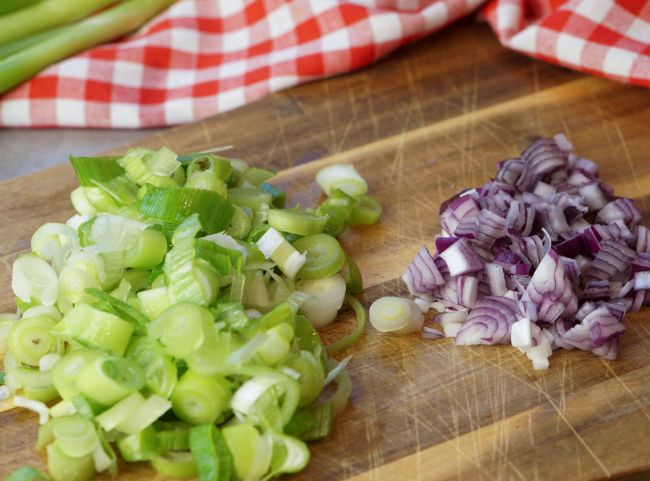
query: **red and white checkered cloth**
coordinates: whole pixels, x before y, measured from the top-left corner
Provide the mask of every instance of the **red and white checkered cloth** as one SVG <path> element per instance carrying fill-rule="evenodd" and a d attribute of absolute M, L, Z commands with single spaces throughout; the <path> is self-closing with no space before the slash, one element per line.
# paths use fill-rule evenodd
<path fill-rule="evenodd" d="M 650 87 L 650 2 L 645 0 L 232 0 L 181 0 L 129 38 L 95 48 L 50 67 L 31 80 L 0 98 L 0 126 L 141 128 L 190 122 L 243 105 L 273 92 L 304 82 L 353 70 L 367 65 L 399 47 L 440 29 L 479 7 L 505 46 L 540 59 L 625 82 Z"/>

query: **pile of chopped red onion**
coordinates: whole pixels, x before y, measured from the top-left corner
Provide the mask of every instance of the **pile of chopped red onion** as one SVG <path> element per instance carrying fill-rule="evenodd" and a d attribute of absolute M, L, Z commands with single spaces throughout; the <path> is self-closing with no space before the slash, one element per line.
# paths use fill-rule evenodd
<path fill-rule="evenodd" d="M 518 157 L 499 162 L 496 178 L 477 188 L 461 192 L 441 205 L 440 220 L 443 234 L 435 239 L 436 254 L 432 255 L 424 245 L 403 275 L 403 279 L 419 305 L 425 310 L 432 306 L 444 311 L 436 317 L 447 337 L 454 337 L 457 345 L 511 344 L 525 352 L 536 369 L 546 369 L 553 350 L 558 348 L 587 350 L 605 359 L 616 359 L 619 349 L 619 338 L 625 329 L 622 320 L 626 312 L 639 310 L 642 305 L 650 304 L 650 230 L 641 224 L 641 216 L 632 199 L 615 197 L 611 188 L 599 179 L 598 167 L 593 161 L 573 155 L 571 144 L 563 134 L 537 140 Z M 440 332 L 426 327 L 423 336 L 433 338 Z"/>

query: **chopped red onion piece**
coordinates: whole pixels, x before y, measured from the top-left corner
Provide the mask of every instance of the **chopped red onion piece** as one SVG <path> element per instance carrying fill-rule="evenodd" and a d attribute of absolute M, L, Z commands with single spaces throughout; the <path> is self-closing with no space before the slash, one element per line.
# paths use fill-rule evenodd
<path fill-rule="evenodd" d="M 423 245 L 414 259 L 409 266 L 403 277 L 406 284 L 409 288 L 410 294 L 423 293 L 430 293 L 438 286 L 443 285 L 445 281 L 443 276 L 438 269 L 433 258 L 425 246 Z"/>
<path fill-rule="evenodd" d="M 572 144 L 563 133 L 557 133 L 553 138 L 559 148 L 564 151 L 568 153 L 569 153 L 573 150 L 573 146 Z"/>
<path fill-rule="evenodd" d="M 564 336 L 564 340 L 578 349 L 591 351 L 598 356 L 608 359 L 615 359 L 618 352 L 618 337 L 624 332 L 625 328 L 618 318 L 611 313 L 608 308 L 603 306 L 596 309 L 589 314 L 578 324 L 566 332 Z"/>
<path fill-rule="evenodd" d="M 444 336 L 448 338 L 455 338 L 457 335 L 462 325 L 461 323 L 460 323 L 451 322 L 443 324 L 443 326 Z"/>
<path fill-rule="evenodd" d="M 588 207 L 590 211 L 599 211 L 609 202 L 609 196 L 605 190 L 601 186 L 600 182 L 592 182 L 581 185 L 579 189 L 579 194 L 584 198 L 584 202 Z"/>
<path fill-rule="evenodd" d="M 484 263 L 471 247 L 466 239 L 460 239 L 439 255 L 445 262 L 449 268 L 449 272 L 451 276 L 456 276 L 479 271 L 483 269 Z"/>
<path fill-rule="evenodd" d="M 632 276 L 638 272 L 646 271 L 650 271 L 650 253 L 641 252 L 637 252 L 635 259 L 630 266 L 630 274 Z"/>
<path fill-rule="evenodd" d="M 458 240 L 458 237 L 444 236 L 437 236 L 435 239 L 435 244 L 437 253 L 439 254 L 443 252 Z"/>
<path fill-rule="evenodd" d="M 533 267 L 537 268 L 545 254 L 545 249 L 544 244 L 541 238 L 536 235 L 528 237 L 523 237 L 522 240 L 521 250 L 528 260 Z"/>
<path fill-rule="evenodd" d="M 470 239 L 475 239 L 478 229 L 478 218 L 472 218 L 470 219 L 462 220 L 458 225 L 455 230 L 455 236 Z M 438 248 L 439 252 L 442 251 Z M 450 239 L 455 239 L 453 238 L 447 238 Z"/>
<path fill-rule="evenodd" d="M 426 327 L 426 326 L 422 328 L 422 338 L 427 339 L 440 339 L 444 337 L 443 333 L 440 331 L 436 329 L 428 327 Z"/>
<path fill-rule="evenodd" d="M 598 184 L 594 177 L 590 174 L 579 171 L 573 171 L 567 179 L 567 184 L 576 187 L 580 187 L 584 186 L 588 184 Z M 598 210 L 603 207 L 600 207 Z M 590 206 L 591 211 L 592 210 Z"/>
<path fill-rule="evenodd" d="M 650 253 L 650 229 L 644 226 L 640 225 L 637 231 L 637 238 L 636 251 L 642 253 Z"/>
<path fill-rule="evenodd" d="M 595 310 L 597 306 L 594 302 L 588 301 L 582 304 L 574 316 L 576 320 L 581 321 L 589 314 Z"/>
<path fill-rule="evenodd" d="M 447 323 L 462 323 L 466 321 L 470 310 L 465 309 L 452 311 L 450 310 L 445 312 L 438 315 L 433 319 L 443 325 Z"/>
<path fill-rule="evenodd" d="M 505 294 L 507 290 L 506 281 L 503 269 L 499 264 L 490 263 L 485 265 L 485 269 L 487 274 L 491 295 L 497 296 L 501 296 Z"/>
<path fill-rule="evenodd" d="M 570 350 L 574 349 L 574 346 L 568 343 L 563 339 L 567 331 L 571 329 L 575 324 L 565 319 L 558 319 L 548 330 L 553 336 L 554 340 L 554 344 L 559 348 Z"/>
<path fill-rule="evenodd" d="M 650 271 L 642 271 L 634 274 L 634 291 L 650 289 Z"/>
<path fill-rule="evenodd" d="M 636 254 L 633 250 L 623 243 L 615 241 L 605 240 L 601 242 L 601 247 L 589 268 L 585 273 L 589 277 L 604 280 L 611 279 L 614 275 L 627 269 L 635 258 Z"/>
<path fill-rule="evenodd" d="M 611 292 L 610 281 L 606 280 L 591 280 L 587 282 L 587 283 L 580 297 L 581 300 L 595 300 L 606 299 L 611 296 Z"/>
<path fill-rule="evenodd" d="M 500 166 L 496 178 L 496 180 L 505 184 L 513 186 L 516 185 L 526 169 L 526 166 L 523 160 L 518 158 L 516 159 L 506 159 Z"/>
<path fill-rule="evenodd" d="M 598 302 L 598 306 L 603 306 L 608 308 L 610 312 L 621 322 L 626 312 L 630 310 L 632 306 L 633 301 L 629 298 L 621 298 L 619 299 L 615 299 L 609 302 L 601 301 Z"/>
<path fill-rule="evenodd" d="M 511 343 L 513 347 L 523 348 L 532 347 L 532 342 L 531 323 L 530 319 L 525 317 L 513 323 L 511 330 Z"/>
<path fill-rule="evenodd" d="M 477 245 L 484 249 L 490 249 L 497 239 L 503 237 L 507 234 L 506 219 L 488 210 L 484 209 L 479 213 L 478 220 L 478 231 L 476 237 L 476 245 Z"/>
<path fill-rule="evenodd" d="M 536 216 L 536 210 L 531 206 L 517 200 L 513 200 L 509 208 L 506 218 L 506 220 L 508 227 L 513 227 L 517 229 L 523 237 L 531 234 Z"/>
<path fill-rule="evenodd" d="M 564 269 L 556 253 L 551 250 L 546 254 L 533 275 L 529 284 L 521 300 L 535 302 L 539 308 L 539 319 L 547 322 L 553 322 L 561 316 L 569 316 L 575 313 L 577 309 L 577 298 Z"/>
<path fill-rule="evenodd" d="M 459 276 L 456 278 L 457 284 L 457 304 L 460 306 L 469 308 L 474 307 L 477 300 L 479 280 L 475 277 L 469 276 Z"/>
<path fill-rule="evenodd" d="M 479 215 L 479 209 L 475 201 L 471 195 L 461 195 L 450 202 L 442 213 L 441 211 L 440 219 L 441 225 L 443 229 L 448 235 L 453 236 L 456 228 L 461 221 L 470 219 Z"/>
<path fill-rule="evenodd" d="M 572 169 L 590 174 L 595 178 L 598 178 L 599 172 L 598 174 L 599 169 L 596 163 L 589 159 L 575 157 L 571 163 Z"/>
<path fill-rule="evenodd" d="M 623 221 L 619 219 L 611 222 L 607 225 L 607 229 L 610 235 L 612 240 L 622 240 L 630 246 L 634 246 L 636 243 L 637 237 L 635 233 L 633 233 Z"/>
<path fill-rule="evenodd" d="M 597 213 L 596 222 L 598 222 L 606 224 L 612 221 L 621 220 L 627 225 L 631 227 L 638 225 L 641 220 L 641 215 L 633 200 L 628 198 L 619 198 L 610 202 Z"/>
<path fill-rule="evenodd" d="M 634 286 L 634 280 L 632 279 L 627 282 L 618 289 L 614 294 L 613 292 L 612 298 L 623 298 L 627 296 L 633 290 Z"/>
<path fill-rule="evenodd" d="M 519 311 L 518 306 L 516 301 L 505 297 L 489 296 L 480 300 L 470 312 L 467 320 L 462 326 L 456 337 L 456 345 L 471 345 L 482 344 L 487 345 L 508 343 L 510 340 L 510 328 L 514 322 L 518 321 Z"/>

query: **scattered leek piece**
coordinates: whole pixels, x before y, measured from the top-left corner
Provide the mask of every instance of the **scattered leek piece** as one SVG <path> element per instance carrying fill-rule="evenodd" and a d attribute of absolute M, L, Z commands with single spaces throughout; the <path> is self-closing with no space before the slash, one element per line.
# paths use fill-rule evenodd
<path fill-rule="evenodd" d="M 206 424 L 192 428 L 190 431 L 189 439 L 192 455 L 197 465 L 199 477 L 200 481 L 230 481 L 232 475 L 233 465 L 233 458 L 226 443 L 225 439 L 221 431 L 216 428 L 213 424 Z"/>
<path fill-rule="evenodd" d="M 357 323 L 355 328 L 351 334 L 331 344 L 326 347 L 328 353 L 334 353 L 346 349 L 359 340 L 365 331 L 365 326 L 367 318 L 365 309 L 358 299 L 350 295 L 346 295 L 346 301 L 353 309 L 357 318 Z"/>

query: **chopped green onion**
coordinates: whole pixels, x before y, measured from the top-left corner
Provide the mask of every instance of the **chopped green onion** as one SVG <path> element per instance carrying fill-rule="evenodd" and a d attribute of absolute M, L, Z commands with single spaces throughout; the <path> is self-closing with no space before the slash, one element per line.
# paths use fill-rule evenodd
<path fill-rule="evenodd" d="M 12 280 L 12 289 L 14 293 L 18 298 L 27 303 L 34 302 L 48 306 L 52 306 L 56 302 L 58 293 L 58 279 L 55 271 L 46 261 L 34 255 L 27 254 L 17 258 L 13 265 Z"/>
<path fill-rule="evenodd" d="M 47 475 L 36 469 L 28 466 L 24 466 L 17 469 L 12 472 L 4 481 L 50 481 L 50 479 Z"/>
<path fill-rule="evenodd" d="M 73 341 L 88 347 L 101 350 L 111 354 L 120 355 L 124 353 L 134 331 L 134 326 L 118 317 L 94 308 L 86 304 L 78 304 L 50 331 L 66 341 Z"/>
<path fill-rule="evenodd" d="M 160 421 L 155 424 L 156 434 L 156 440 L 161 452 L 176 451 L 186 451 L 190 449 L 189 438 L 189 427 L 185 423 L 179 422 L 166 422 Z"/>
<path fill-rule="evenodd" d="M 58 418 L 62 417 L 71 416 L 77 414 L 77 410 L 73 402 L 69 400 L 62 400 L 50 408 L 50 414 L 52 418 Z"/>
<path fill-rule="evenodd" d="M 174 231 L 172 242 L 174 247 L 166 254 L 164 269 L 170 296 L 172 303 L 184 302 L 205 305 L 210 304 L 216 296 L 218 287 L 215 270 L 213 280 L 209 272 L 201 270 L 196 261 L 195 236 L 201 228 L 197 215 L 191 215 Z"/>
<path fill-rule="evenodd" d="M 216 428 L 213 424 L 205 424 L 191 428 L 189 438 L 192 455 L 196 462 L 200 481 L 230 481 L 233 468 L 233 458 L 230 452 L 222 432 Z"/>
<path fill-rule="evenodd" d="M 374 328 L 381 332 L 389 332 L 397 334 L 406 334 L 418 331 L 422 328 L 424 317 L 422 312 L 415 302 L 410 299 L 392 296 L 387 296 L 374 301 L 369 310 L 370 321 Z"/>
<path fill-rule="evenodd" d="M 93 478 L 95 474 L 95 467 L 92 455 L 76 458 L 68 456 L 64 453 L 57 443 L 52 443 L 47 446 L 47 464 L 48 470 L 54 481 L 87 481 Z"/>
<path fill-rule="evenodd" d="M 129 395 L 96 417 L 97 423 L 106 431 L 112 431 L 125 422 L 132 414 L 136 412 L 144 405 L 145 401 L 144 397 L 138 392 L 134 392 Z"/>
<path fill-rule="evenodd" d="M 230 177 L 233 169 L 231 162 L 226 158 L 204 153 L 200 153 L 187 156 L 179 157 L 179 161 L 187 164 L 187 172 L 188 178 L 198 173 L 208 172 L 218 179 L 225 181 Z"/>
<path fill-rule="evenodd" d="M 363 289 L 363 281 L 361 272 L 358 266 L 355 261 L 351 257 L 346 254 L 346 262 L 341 272 L 346 283 L 347 291 L 350 294 L 356 294 L 360 293 Z"/>
<path fill-rule="evenodd" d="M 125 267 L 149 269 L 159 265 L 163 260 L 167 251 L 167 242 L 165 237 L 161 231 L 150 229 L 146 229 L 141 234 L 136 245 L 131 250 L 126 252 L 124 263 Z"/>
<path fill-rule="evenodd" d="M 258 211 L 262 205 L 270 205 L 272 198 L 271 194 L 260 188 L 246 187 L 239 187 L 237 188 L 232 188 L 228 190 L 228 200 L 234 204 L 241 207 L 246 207 L 252 210 L 254 213 Z"/>
<path fill-rule="evenodd" d="M 330 235 L 324 234 L 316 234 L 304 237 L 297 240 L 293 243 L 293 247 L 300 252 L 304 253 L 306 257 L 306 261 L 298 273 L 298 277 L 304 279 L 317 279 L 330 277 L 340 271 L 345 263 L 345 253 L 336 239 Z"/>
<path fill-rule="evenodd" d="M 271 209 L 269 212 L 268 224 L 278 230 L 284 232 L 300 235 L 309 235 L 321 233 L 325 226 L 328 219 L 328 215 L 320 215 L 303 212 L 298 212 L 288 209 Z"/>
<path fill-rule="evenodd" d="M 203 190 L 185 188 L 163 189 L 149 185 L 145 195 L 141 201 L 138 208 L 141 213 L 154 219 L 179 224 L 193 214 L 198 214 L 202 228 L 208 233 L 213 233 L 225 230 L 230 224 L 234 211 L 232 204 L 215 192 Z"/>
<path fill-rule="evenodd" d="M 142 388 L 144 384 L 144 377 L 139 368 L 131 361 L 118 357 L 103 357 L 82 368 L 78 375 L 77 384 L 81 393 L 88 398 L 102 405 L 111 406 L 134 392 Z"/>
<path fill-rule="evenodd" d="M 250 231 L 252 226 L 252 214 L 249 209 L 235 206 L 235 211 L 230 226 L 227 231 L 229 235 L 237 239 L 241 239 L 246 238 Z"/>
<path fill-rule="evenodd" d="M 259 168 L 255 167 L 250 167 L 244 171 L 243 176 L 244 181 L 247 182 L 255 187 L 259 187 L 275 175 L 274 172 Z"/>
<path fill-rule="evenodd" d="M 40 401 L 33 400 L 22 396 L 14 395 L 13 402 L 16 407 L 21 407 L 29 410 L 39 415 L 39 424 L 42 425 L 46 424 L 49 420 L 49 410 L 46 404 Z"/>
<path fill-rule="evenodd" d="M 117 445 L 120 452 L 125 461 L 130 462 L 145 461 L 149 461 L 160 455 L 161 450 L 159 445 L 156 431 L 153 426 L 149 427 L 137 433 L 126 436 L 117 441 Z"/>
<path fill-rule="evenodd" d="M 353 308 L 357 319 L 356 327 L 351 334 L 331 344 L 326 347 L 327 352 L 331 354 L 346 349 L 360 339 L 365 331 L 366 317 L 365 307 L 354 297 L 348 294 L 345 299 L 348 304 Z"/>
<path fill-rule="evenodd" d="M 156 342 L 148 336 L 141 336 L 133 339 L 127 350 L 126 357 L 134 361 L 145 375 L 146 383 L 147 388 L 152 392 L 164 398 L 169 398 L 177 381 L 177 368 L 171 357 L 165 354 L 160 344 Z"/>
<path fill-rule="evenodd" d="M 125 320 L 133 324 L 136 329 L 142 329 L 148 324 L 149 319 L 136 309 L 124 302 L 100 290 L 92 288 L 87 288 L 86 292 L 91 295 L 111 306 L 111 307 L 121 319 Z"/>
<path fill-rule="evenodd" d="M 336 417 L 342 413 L 350 398 L 352 387 L 350 377 L 347 370 L 343 369 L 339 373 L 335 380 L 337 384 L 337 388 L 333 396 L 327 402 L 331 403 L 332 407 L 332 416 Z M 334 370 L 338 364 L 334 360 L 329 359 L 327 363 L 329 369 Z"/>
<path fill-rule="evenodd" d="M 63 454 L 72 458 L 81 458 L 91 454 L 95 448 L 99 443 L 99 439 L 93 423 L 78 416 L 60 417 L 53 426 L 53 434 L 55 441 Z"/>
<path fill-rule="evenodd" d="M 269 329 L 266 333 L 266 338 L 258 350 L 260 357 L 267 365 L 272 366 L 278 363 L 288 354 L 291 347 L 291 340 L 293 339 L 294 331 L 290 324 L 285 323 L 281 323 Z"/>
<path fill-rule="evenodd" d="M 336 318 L 345 298 L 346 286 L 345 282 L 341 276 L 337 274 L 335 276 L 319 279 L 302 279 L 296 285 L 297 291 L 309 294 L 310 298 L 301 305 L 300 310 L 318 330 L 319 329 L 333 322 Z"/>
<path fill-rule="evenodd" d="M 213 328 L 213 319 L 209 310 L 194 304 L 183 303 L 172 305 L 148 325 L 148 333 L 151 338 L 160 342 L 167 353 L 177 358 L 183 358 L 198 349 L 204 342 L 206 337 Z"/>
<path fill-rule="evenodd" d="M 58 398 L 58 393 L 53 385 L 51 372 L 43 372 L 37 369 L 18 367 L 13 369 L 7 368 L 9 373 L 13 376 L 17 383 L 22 387 L 24 396 L 29 399 L 42 402 L 48 402 Z"/>
<path fill-rule="evenodd" d="M 271 469 L 270 476 L 275 476 L 285 473 L 294 473 L 304 469 L 310 458 L 310 453 L 305 443 L 293 437 L 282 434 L 278 432 L 272 432 L 273 449 L 271 463 Z"/>
<path fill-rule="evenodd" d="M 56 322 L 46 317 L 35 317 L 21 320 L 15 323 L 9 334 L 8 342 L 8 346 L 18 362 L 31 366 L 38 367 L 40 359 L 44 356 L 51 353 L 55 353 L 59 354 L 63 352 L 63 343 L 56 338 L 53 329 L 56 324 Z"/>
<path fill-rule="evenodd" d="M 172 408 L 175 414 L 182 420 L 193 425 L 213 423 L 219 418 L 227 407 L 231 397 L 230 388 L 225 380 L 214 376 L 205 376 L 189 369 L 177 383 L 171 396 Z"/>
<path fill-rule="evenodd" d="M 232 454 L 234 467 L 237 478 L 242 480 L 247 479 L 254 480 L 259 479 L 268 471 L 271 461 L 271 453 L 272 447 L 270 441 L 270 437 L 261 435 L 253 424 L 248 422 L 225 426 L 222 430 L 223 436 L 229 449 Z"/>
<path fill-rule="evenodd" d="M 70 161 L 74 169 L 79 182 L 82 187 L 92 187 L 99 183 L 104 183 L 122 175 L 125 173 L 124 169 L 117 163 L 118 157 L 113 156 L 103 157 L 80 157 L 70 156 Z"/>
<path fill-rule="evenodd" d="M 167 287 L 152 288 L 154 289 L 143 290 L 137 293 L 137 298 L 139 302 L 139 310 L 143 312 L 149 319 L 153 319 L 157 317 L 166 309 L 171 305 L 168 289 Z"/>
<path fill-rule="evenodd" d="M 274 261 L 278 266 L 288 277 L 293 278 L 303 266 L 306 261 L 305 256 L 298 251 L 275 229 L 271 227 L 264 233 L 256 243 L 256 245 L 266 258 Z"/>
<path fill-rule="evenodd" d="M 77 350 L 69 353 L 56 363 L 52 370 L 52 382 L 62 399 L 70 399 L 79 394 L 80 392 L 77 386 L 77 378 L 78 374 L 85 366 L 101 357 L 101 354 L 95 351 L 85 350 Z"/>
<path fill-rule="evenodd" d="M 171 408 L 171 403 L 166 399 L 154 394 L 148 398 L 122 421 L 116 425 L 116 429 L 121 432 L 132 435 L 142 431 L 151 425 Z"/>
<path fill-rule="evenodd" d="M 246 420 L 274 429 L 282 429 L 288 422 L 292 416 L 301 398 L 300 388 L 296 381 L 267 367 L 268 370 L 260 370 L 261 374 L 256 375 L 244 383 L 233 395 L 230 405 L 239 419 Z"/>
<path fill-rule="evenodd" d="M 338 189 L 353 197 L 357 197 L 366 194 L 368 187 L 366 181 L 361 177 L 352 164 L 336 164 L 324 168 L 319 171 L 316 176 L 316 182 L 328 196 L 332 194 L 334 190 Z"/>
<path fill-rule="evenodd" d="M 286 194 L 273 185 L 266 183 L 260 184 L 260 187 L 271 195 L 271 205 L 275 207 L 280 209 L 284 208 L 286 200 Z"/>
<path fill-rule="evenodd" d="M 352 210 L 357 200 L 340 190 L 336 190 L 318 207 L 317 212 L 322 215 L 328 215 L 328 219 L 324 231 L 327 234 L 337 237 L 347 228 Z"/>
<path fill-rule="evenodd" d="M 320 394 L 324 385 L 325 373 L 321 362 L 310 351 L 301 351 L 299 355 L 289 359 L 282 364 L 299 373 L 300 377 L 298 381 L 300 389 L 300 397 L 299 406 L 305 406 L 311 404 Z"/>
<path fill-rule="evenodd" d="M 187 479 L 195 477 L 198 473 L 197 465 L 190 452 L 177 452 L 171 451 L 151 460 L 152 467 L 159 473 L 165 476 L 178 479 Z"/>
<path fill-rule="evenodd" d="M 350 214 L 349 223 L 352 225 L 371 225 L 376 223 L 380 218 L 383 212 L 383 209 L 381 205 L 375 197 L 370 195 L 364 195 L 357 197 L 357 201 Z"/>
<path fill-rule="evenodd" d="M 32 252 L 46 261 L 51 261 L 57 254 L 60 251 L 67 246 L 77 246 L 79 243 L 77 232 L 72 228 L 64 224 L 54 223 L 46 223 L 37 229 L 31 239 L 31 244 Z"/>
<path fill-rule="evenodd" d="M 287 434 L 298 438 L 304 441 L 311 441 L 325 438 L 330 434 L 332 422 L 332 406 L 331 401 L 323 404 L 308 406 L 298 410 L 290 421 L 285 430 Z"/>

